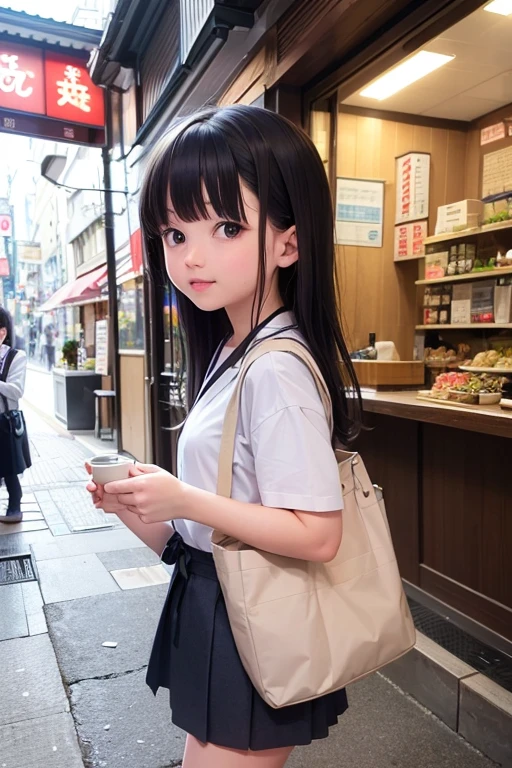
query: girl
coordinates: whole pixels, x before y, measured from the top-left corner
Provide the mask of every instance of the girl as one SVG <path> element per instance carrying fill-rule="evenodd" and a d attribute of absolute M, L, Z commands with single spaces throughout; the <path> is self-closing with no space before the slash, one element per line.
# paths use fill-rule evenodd
<path fill-rule="evenodd" d="M 332 439 L 346 443 L 357 434 L 360 396 L 340 328 L 335 297 L 333 227 L 330 191 L 322 163 L 310 139 L 290 122 L 271 112 L 253 107 L 237 106 L 204 111 L 186 119 L 160 141 L 147 166 L 141 197 L 141 213 L 150 269 L 155 275 L 163 264 L 177 294 L 178 311 L 185 334 L 189 414 L 179 440 L 178 479 L 155 466 L 137 464 L 130 479 L 101 486 L 87 485 L 98 507 L 114 512 L 169 564 L 177 563 L 148 666 L 147 681 L 154 693 L 161 686 L 169 689 L 173 721 L 188 733 L 183 768 L 283 768 L 293 748 L 326 736 L 348 705 L 344 689 L 307 703 L 274 710 L 259 697 L 243 669 L 232 636 L 211 553 L 211 534 L 214 527 L 261 550 L 313 561 L 330 561 L 338 550 L 342 533 L 342 498 Z M 302 361 L 282 351 L 265 354 L 251 367 L 243 387 L 236 439 L 231 500 L 215 494 L 222 423 L 244 353 L 262 338 L 280 335 L 296 339 L 309 346 L 330 389 L 337 432 L 332 437 L 314 381 Z M 347 376 L 355 397 L 346 398 L 342 372 Z"/>
<path fill-rule="evenodd" d="M 18 401 L 23 396 L 26 376 L 26 358 L 25 353 L 12 347 L 13 333 L 13 326 L 11 316 L 4 308 L 0 307 L 0 414 L 13 410 L 18 410 Z M 22 522 L 21 506 L 22 492 L 18 475 L 31 465 L 28 456 L 21 457 L 22 465 L 16 459 L 20 457 L 13 456 L 12 445 L 4 428 L 8 426 L 0 421 L 0 482 L 3 477 L 8 491 L 8 505 L 6 514 L 0 517 L 0 522 L 12 524 Z M 23 452 L 27 452 L 29 446 L 25 446 Z"/>

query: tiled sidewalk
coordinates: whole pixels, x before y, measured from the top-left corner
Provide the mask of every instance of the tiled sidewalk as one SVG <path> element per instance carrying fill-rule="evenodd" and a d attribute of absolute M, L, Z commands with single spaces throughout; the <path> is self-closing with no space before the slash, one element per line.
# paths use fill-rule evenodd
<path fill-rule="evenodd" d="M 42 768 L 49 765 L 59 768 L 83 768 L 82 754 L 54 649 L 49 637 L 44 606 L 91 596 L 119 592 L 124 579 L 137 584 L 137 565 L 160 569 L 157 558 L 113 516 L 108 518 L 93 507 L 85 487 L 86 477 L 84 462 L 90 453 L 70 435 L 54 430 L 30 408 L 25 407 L 33 465 L 22 477 L 24 521 L 18 525 L 0 525 L 0 555 L 31 553 L 39 574 L 39 583 L 35 581 L 0 585 L 0 657 L 2 661 L 0 677 L 0 767 L 5 768 Z M 0 507 L 5 507 L 6 491 L 4 487 L 0 491 Z M 77 530 L 92 527 L 101 529 L 88 533 L 72 533 Z M 160 583 L 168 579 L 168 573 L 160 574 Z M 142 583 L 148 583 L 148 574 L 143 572 Z M 126 550 L 126 557 L 115 555 L 122 550 Z M 109 570 L 117 571 L 112 577 Z"/>
<path fill-rule="evenodd" d="M 34 446 L 34 466 L 23 479 L 26 519 L 20 526 L 0 526 L 0 553 L 32 551 L 41 581 L 0 586 L 0 768 L 171 768 L 181 764 L 185 736 L 171 721 L 167 692 L 161 689 L 155 699 L 145 684 L 145 672 L 154 633 L 165 597 L 169 576 L 157 557 L 115 519 L 113 528 L 82 533 L 69 533 L 76 525 L 104 520 L 91 506 L 84 487 L 86 450 L 75 441 L 58 434 L 26 408 L 28 427 Z M 379 675 L 374 675 L 349 690 L 350 707 L 329 738 L 295 751 L 288 765 L 292 768 L 493 768 L 494 764 L 470 747 L 464 740 Z"/>

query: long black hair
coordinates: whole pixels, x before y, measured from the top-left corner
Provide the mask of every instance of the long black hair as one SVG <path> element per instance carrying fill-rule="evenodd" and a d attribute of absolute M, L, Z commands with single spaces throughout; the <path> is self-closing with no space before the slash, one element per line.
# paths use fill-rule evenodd
<path fill-rule="evenodd" d="M 154 280 L 165 272 L 161 233 L 168 225 L 168 201 L 180 219 L 190 222 L 208 218 L 204 194 L 219 217 L 236 222 L 246 222 L 241 186 L 242 181 L 259 200 L 259 276 L 253 309 L 253 324 L 257 324 L 264 297 L 265 253 L 265 231 L 267 219 L 279 232 L 296 225 L 299 258 L 296 264 L 279 270 L 279 289 L 284 306 L 295 314 L 297 324 L 322 372 L 332 399 L 335 428 L 334 438 L 345 445 L 359 434 L 361 418 L 361 398 L 357 379 L 344 341 L 340 323 L 338 286 L 335 277 L 334 224 L 330 191 L 324 168 L 315 146 L 305 133 L 280 115 L 257 107 L 236 105 L 222 108 L 209 108 L 183 119 L 161 138 L 148 160 L 141 192 L 140 213 L 150 275 Z M 176 289 L 179 318 L 184 330 L 188 402 L 192 403 L 200 387 L 215 349 L 232 328 L 225 309 L 203 312 L 186 296 Z"/>
<path fill-rule="evenodd" d="M 5 339 L 4 344 L 8 346 L 13 346 L 13 325 L 12 318 L 10 314 L 7 310 L 0 306 L 0 329 L 4 328 L 8 331 Z"/>

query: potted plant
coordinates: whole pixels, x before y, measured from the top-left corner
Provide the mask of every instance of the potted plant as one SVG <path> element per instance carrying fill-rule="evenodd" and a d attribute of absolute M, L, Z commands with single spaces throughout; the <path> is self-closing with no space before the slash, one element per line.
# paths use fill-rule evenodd
<path fill-rule="evenodd" d="M 69 369 L 77 369 L 78 346 L 78 342 L 73 340 L 68 340 L 63 344 L 62 351 L 62 357 L 66 364 Z"/>

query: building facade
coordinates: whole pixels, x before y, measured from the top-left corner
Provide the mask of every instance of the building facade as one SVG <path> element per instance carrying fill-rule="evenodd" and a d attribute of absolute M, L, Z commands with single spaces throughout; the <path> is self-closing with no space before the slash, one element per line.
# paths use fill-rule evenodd
<path fill-rule="evenodd" d="M 371 332 L 380 340 L 391 340 L 402 360 L 421 362 L 429 328 L 422 323 L 424 308 L 418 301 L 418 286 L 426 283 L 421 258 L 394 259 L 396 230 L 397 161 L 413 151 L 430 157 L 430 199 L 425 226 L 427 242 L 433 237 L 437 208 L 466 198 L 485 199 L 491 183 L 484 171 L 488 141 L 506 153 L 512 140 L 508 126 L 512 105 L 507 103 L 505 41 L 512 22 L 482 0 L 423 0 L 275 0 L 271 2 L 125 2 L 120 0 L 100 48 L 92 56 L 91 77 L 111 92 L 110 130 L 112 166 L 118 165 L 130 191 L 130 232 L 138 232 L 136 191 L 147 151 L 175 118 L 207 104 L 256 104 L 285 115 L 310 134 L 323 160 L 335 203 L 348 181 L 382 185 L 382 242 L 359 244 L 341 233 L 336 250 L 340 279 L 341 307 L 349 349 L 364 347 Z M 375 430 L 363 434 L 355 448 L 362 450 L 373 479 L 384 487 L 390 524 L 408 597 L 437 616 L 448 615 L 452 624 L 509 655 L 512 647 L 512 574 L 508 557 L 510 493 L 489 462 L 479 476 L 474 461 L 484 443 L 489 456 L 509 454 L 512 428 L 499 409 L 481 418 L 471 415 L 450 417 L 444 407 L 426 410 L 409 394 L 364 395 L 368 422 Z M 143 264 L 136 277 L 144 300 L 139 306 L 146 334 L 140 357 L 122 362 L 121 393 L 123 432 L 132 435 L 123 447 L 138 457 L 174 470 L 176 428 L 186 411 L 177 382 L 184 362 L 179 358 L 171 287 L 142 281 Z M 395 97 L 371 100 L 363 92 L 368 85 L 425 49 L 454 64 Z M 441 345 L 472 344 L 475 351 L 511 342 L 509 323 L 442 327 Z M 499 761 L 498 738 L 484 742 L 475 735 L 475 744 Z M 134 402 L 145 404 L 144 424 L 130 427 Z M 512 250 L 503 233 L 488 248 Z"/>

